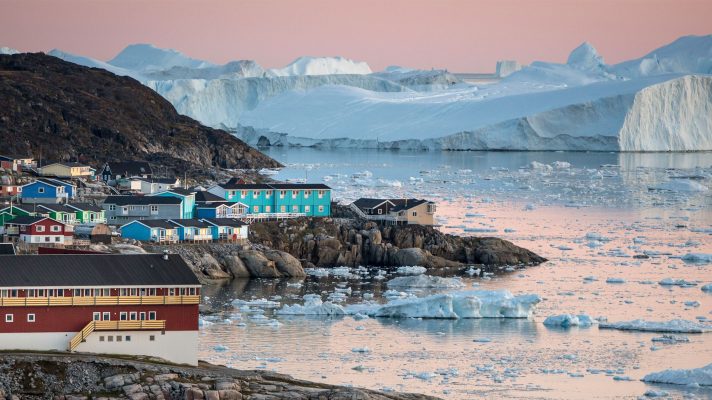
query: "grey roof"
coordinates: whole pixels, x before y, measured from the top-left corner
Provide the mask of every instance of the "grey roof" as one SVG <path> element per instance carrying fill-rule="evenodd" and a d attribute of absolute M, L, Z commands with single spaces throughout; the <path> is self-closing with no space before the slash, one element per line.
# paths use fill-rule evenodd
<path fill-rule="evenodd" d="M 218 207 L 222 205 L 226 205 L 230 207 L 239 203 L 237 202 L 229 202 L 222 200 L 224 201 L 219 201 L 207 203 L 201 203 L 196 205 L 196 208 L 207 209 L 213 209 Z"/>
<path fill-rule="evenodd" d="M 159 228 L 172 229 L 176 226 L 168 220 L 164 219 L 156 219 L 152 220 L 135 220 L 123 225 L 127 225 L 134 222 L 143 224 L 151 228 Z"/>
<path fill-rule="evenodd" d="M 178 178 L 158 178 L 154 177 L 150 178 L 145 178 L 138 176 L 131 176 L 130 179 L 138 180 L 149 183 L 171 184 L 175 184 L 178 180 Z"/>
<path fill-rule="evenodd" d="M 390 211 L 398 211 L 410 209 L 419 205 L 430 202 L 422 199 L 391 199 L 389 200 L 396 205 Z"/>
<path fill-rule="evenodd" d="M 219 186 L 225 189 L 236 190 L 241 190 L 264 189 L 268 190 L 273 188 L 267 184 L 250 184 L 242 183 L 242 184 L 235 182 L 226 182 L 228 183 L 219 184 Z"/>
<path fill-rule="evenodd" d="M 9 221 L 5 222 L 5 224 L 20 225 L 31 225 L 45 219 L 49 219 L 48 217 L 36 216 L 19 216 Z"/>
<path fill-rule="evenodd" d="M 129 176 L 136 175 L 147 175 L 153 173 L 151 168 L 148 162 L 142 161 L 123 161 L 119 162 L 108 162 L 107 164 L 112 174 L 124 174 Z"/>
<path fill-rule="evenodd" d="M 125 196 L 116 195 L 112 196 L 108 196 L 104 203 L 105 204 L 128 205 L 177 205 L 182 203 L 182 199 L 171 196 Z"/>
<path fill-rule="evenodd" d="M 64 204 L 50 203 L 40 203 L 42 204 L 37 204 L 38 209 L 41 208 L 47 209 L 52 211 L 59 212 L 73 213 L 76 211 L 75 210 L 68 207 Z M 38 210 L 39 212 L 43 212 L 45 210 Z"/>
<path fill-rule="evenodd" d="M 240 220 L 232 218 L 206 218 L 202 220 L 212 225 L 219 226 L 239 227 L 247 225 L 246 223 Z"/>
<path fill-rule="evenodd" d="M 108 254 L 72 255 L 29 255 L 4 258 L 0 264 L 0 287 L 41 287 L 84 286 L 116 286 L 191 285 L 199 285 L 198 280 L 180 255 L 171 254 L 166 261 L 161 254 L 122 255 Z"/>
<path fill-rule="evenodd" d="M 196 219 L 171 219 L 170 222 L 183 227 L 206 228 L 212 227 L 204 221 Z"/>
<path fill-rule="evenodd" d="M 88 165 L 77 162 L 59 162 L 55 163 L 47 164 L 45 166 L 51 165 L 53 164 L 57 164 L 69 167 L 91 167 Z"/>
<path fill-rule="evenodd" d="M 168 189 L 158 193 L 161 193 L 170 192 L 185 196 L 188 196 L 197 192 L 194 190 L 179 188 L 170 188 L 172 189 Z"/>
<path fill-rule="evenodd" d="M 38 211 L 36 208 L 36 204 L 13 204 L 11 208 L 15 208 L 20 209 L 28 213 L 34 213 Z M 10 211 L 10 207 L 8 204 L 8 206 L 1 209 L 0 210 L 1 211 L 5 211 L 9 212 Z M 38 210 L 41 211 L 43 210 Z"/>
<path fill-rule="evenodd" d="M 96 205 L 88 203 L 72 203 L 65 205 L 68 207 L 81 211 L 88 211 L 99 212 L 104 210 L 100 207 Z"/>
<path fill-rule="evenodd" d="M 312 189 L 327 190 L 332 189 L 328 186 L 320 183 L 306 183 L 302 184 L 296 183 L 281 183 L 259 184 L 241 184 L 232 182 L 229 182 L 218 185 L 224 189 L 237 190 L 266 189 L 283 190 L 290 189 L 307 190 Z"/>
<path fill-rule="evenodd" d="M 43 182 L 52 186 L 58 187 L 59 186 L 67 185 L 76 186 L 75 184 L 58 179 L 52 178 L 43 177 L 36 180 L 42 182 Z"/>
<path fill-rule="evenodd" d="M 11 243 L 0 243 L 0 255 L 15 255 L 15 249 L 13 244 Z"/>
<path fill-rule="evenodd" d="M 387 199 L 364 198 L 360 198 L 352 203 L 354 204 L 354 205 L 361 209 L 371 209 L 389 200 Z"/>
<path fill-rule="evenodd" d="M 215 202 L 223 202 L 226 200 L 225 199 L 221 197 L 207 191 L 197 191 L 199 192 L 196 192 L 195 200 L 196 198 L 196 203 Z"/>

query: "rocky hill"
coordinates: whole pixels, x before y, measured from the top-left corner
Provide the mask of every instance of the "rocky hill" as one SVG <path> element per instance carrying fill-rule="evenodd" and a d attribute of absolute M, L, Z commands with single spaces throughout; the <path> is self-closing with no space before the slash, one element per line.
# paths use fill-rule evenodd
<path fill-rule="evenodd" d="M 438 400 L 431 396 L 403 393 L 384 393 L 370 390 L 337 386 L 298 380 L 286 375 L 265 371 L 242 371 L 201 362 L 198 367 L 187 367 L 165 364 L 155 360 L 142 360 L 135 357 L 116 358 L 111 356 L 72 354 L 0 353 L 0 399 L 19 399 L 86 400 L 91 399 L 170 400 L 314 399 L 335 400 Z"/>
<path fill-rule="evenodd" d="M 158 94 L 131 78 L 118 76 L 104 70 L 77 65 L 41 53 L 0 55 L 0 154 L 30 154 L 37 158 L 55 161 L 81 161 L 99 168 L 106 160 L 138 159 L 168 167 L 176 172 L 202 173 L 208 169 L 233 168 L 257 169 L 267 167 L 278 167 L 279 163 L 247 145 L 227 132 L 206 127 L 192 119 L 178 114 L 173 106 Z"/>

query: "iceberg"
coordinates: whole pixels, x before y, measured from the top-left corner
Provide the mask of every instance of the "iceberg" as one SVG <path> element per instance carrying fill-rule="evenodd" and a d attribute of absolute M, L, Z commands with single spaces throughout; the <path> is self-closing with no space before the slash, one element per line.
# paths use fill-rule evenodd
<path fill-rule="evenodd" d="M 645 375 L 642 379 L 644 382 L 694 386 L 712 386 L 712 364 L 709 364 L 703 367 L 692 369 L 670 369 Z"/>
<path fill-rule="evenodd" d="M 323 75 L 352 74 L 359 75 L 369 74 L 372 72 L 367 63 L 356 61 L 341 57 L 300 57 L 285 67 L 280 69 L 273 69 L 269 70 L 270 74 L 276 76 Z"/>
<path fill-rule="evenodd" d="M 677 319 L 666 321 L 650 321 L 637 319 L 639 320 L 626 321 L 613 323 L 609 322 L 600 322 L 599 327 L 602 329 L 611 329 L 635 331 L 671 333 L 701 333 L 712 332 L 712 326 L 697 323 L 692 321 Z"/>
<path fill-rule="evenodd" d="M 370 306 L 351 306 L 347 308 L 347 312 L 359 312 L 374 317 L 397 318 L 424 318 L 447 319 L 474 318 L 530 318 L 541 299 L 538 295 L 532 294 L 519 295 L 515 296 L 507 290 L 496 290 L 494 291 L 467 291 L 444 294 L 440 294 L 419 298 L 409 298 L 393 300 L 384 305 Z"/>
<path fill-rule="evenodd" d="M 584 314 L 577 315 L 567 314 L 563 314 L 561 315 L 556 315 L 547 317 L 543 323 L 546 327 L 553 327 L 568 328 L 574 326 L 585 327 L 589 327 L 598 322 L 589 316 Z"/>
<path fill-rule="evenodd" d="M 18 54 L 21 53 L 17 50 L 13 48 L 7 47 L 0 47 L 0 55 L 9 55 Z"/>
<path fill-rule="evenodd" d="M 424 267 L 420 266 L 402 266 L 397 268 L 397 273 L 403 275 L 416 275 L 423 274 L 428 270 Z"/>
<path fill-rule="evenodd" d="M 682 260 L 688 263 L 699 264 L 703 264 L 712 263 L 712 254 L 702 253 L 688 253 L 682 257 Z"/>

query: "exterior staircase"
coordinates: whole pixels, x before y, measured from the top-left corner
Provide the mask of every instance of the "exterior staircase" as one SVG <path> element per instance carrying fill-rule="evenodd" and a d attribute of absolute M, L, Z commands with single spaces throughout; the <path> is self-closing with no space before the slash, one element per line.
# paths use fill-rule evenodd
<path fill-rule="evenodd" d="M 68 348 L 70 352 L 74 351 L 84 340 L 95 331 L 110 331 L 133 330 L 165 330 L 166 320 L 124 320 L 122 321 L 91 321 L 79 332 L 70 340 Z"/>

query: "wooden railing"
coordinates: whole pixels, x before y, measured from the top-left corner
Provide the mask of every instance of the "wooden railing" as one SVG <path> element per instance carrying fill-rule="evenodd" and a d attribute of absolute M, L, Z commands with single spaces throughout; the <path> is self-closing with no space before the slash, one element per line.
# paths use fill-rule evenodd
<path fill-rule="evenodd" d="M 0 306 L 20 306 L 24 307 L 31 306 L 89 306 L 100 305 L 104 306 L 111 305 L 175 305 L 200 304 L 200 295 L 185 295 L 183 296 L 128 296 L 84 297 L 12 297 L 0 298 Z"/>
<path fill-rule="evenodd" d="M 91 321 L 69 341 L 69 351 L 74 351 L 79 344 L 86 340 L 89 335 L 95 331 L 107 331 L 130 330 L 165 330 L 166 320 L 122 320 L 118 321 Z"/>

